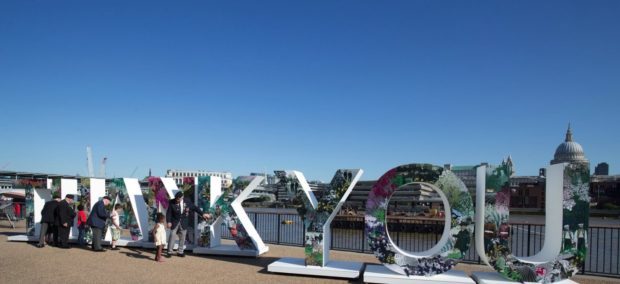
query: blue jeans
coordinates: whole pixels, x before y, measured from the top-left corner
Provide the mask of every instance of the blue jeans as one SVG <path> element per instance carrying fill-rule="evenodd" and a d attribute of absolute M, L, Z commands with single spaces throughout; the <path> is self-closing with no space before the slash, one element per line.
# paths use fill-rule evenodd
<path fill-rule="evenodd" d="M 81 245 L 85 245 L 85 238 L 86 228 L 83 226 L 79 227 L 78 228 L 78 244 Z"/>

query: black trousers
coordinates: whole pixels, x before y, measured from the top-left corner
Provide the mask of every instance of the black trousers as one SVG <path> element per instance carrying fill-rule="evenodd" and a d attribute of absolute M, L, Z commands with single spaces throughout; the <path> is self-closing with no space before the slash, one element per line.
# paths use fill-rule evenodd
<path fill-rule="evenodd" d="M 50 224 L 48 228 L 48 235 L 51 234 L 52 234 L 53 246 L 58 246 L 59 244 L 59 239 L 58 226 L 53 224 Z"/>
<path fill-rule="evenodd" d="M 92 233 L 92 249 L 95 250 L 100 250 L 102 249 L 101 245 L 102 235 L 102 228 L 91 227 Z"/>
<path fill-rule="evenodd" d="M 67 247 L 69 246 L 68 243 L 70 231 L 71 227 L 58 226 L 58 238 L 60 242 L 59 245 L 59 247 Z"/>

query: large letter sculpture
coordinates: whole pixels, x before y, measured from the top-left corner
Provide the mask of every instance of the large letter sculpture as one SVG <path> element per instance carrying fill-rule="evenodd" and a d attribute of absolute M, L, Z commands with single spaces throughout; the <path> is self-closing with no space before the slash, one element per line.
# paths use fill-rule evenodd
<path fill-rule="evenodd" d="M 320 200 L 317 200 L 303 174 L 296 171 L 275 171 L 281 187 L 285 187 L 290 196 L 294 198 L 294 203 L 299 204 L 298 213 L 301 217 L 305 231 L 305 259 L 283 258 L 269 265 L 268 271 L 273 272 L 349 278 L 358 278 L 363 263 L 334 261 L 329 261 L 329 249 L 331 237 L 331 230 L 330 226 L 332 221 L 353 189 L 363 172 L 360 168 L 353 170 L 338 170 L 331 182 L 323 191 Z"/>
<path fill-rule="evenodd" d="M 121 238 L 118 243 L 119 246 L 143 246 L 143 242 L 148 242 L 149 229 L 148 224 L 148 211 L 147 206 L 142 196 L 142 192 L 138 180 L 134 178 L 118 178 L 107 181 L 106 190 L 107 195 L 111 197 L 112 201 L 109 209 L 112 210 L 116 204 L 122 205 L 122 212 L 120 216 L 121 229 L 128 229 L 130 233 L 131 239 L 129 240 Z M 111 240 L 111 236 L 108 231 L 106 234 L 106 240 Z"/>
<path fill-rule="evenodd" d="M 385 267 L 368 264 L 364 276 L 364 282 L 383 282 L 387 279 L 410 279 L 431 280 L 423 277 L 446 273 L 453 268 L 459 260 L 463 258 L 468 251 L 473 232 L 473 222 L 474 212 L 471 196 L 464 184 L 454 173 L 441 167 L 428 164 L 410 164 L 397 167 L 384 174 L 374 185 L 369 195 L 366 206 L 366 230 L 370 247 Z M 421 183 L 434 189 L 443 201 L 445 209 L 445 225 L 443 235 L 437 244 L 427 251 L 415 253 L 406 252 L 395 244 L 389 234 L 387 225 L 388 204 L 391 197 L 398 188 L 414 183 Z M 474 283 L 463 271 L 453 271 L 439 277 L 433 277 L 435 281 L 447 283 Z"/>
<path fill-rule="evenodd" d="M 41 215 L 40 212 L 42 209 L 45 202 L 51 199 L 51 195 L 46 192 L 46 179 L 25 178 L 27 179 L 17 179 L 16 184 L 17 187 L 23 187 L 25 190 L 25 203 L 26 225 L 26 237 L 21 236 L 9 237 L 9 240 L 38 240 L 40 228 Z"/>
<path fill-rule="evenodd" d="M 61 196 L 60 194 L 61 199 L 64 199 L 66 195 L 70 194 L 74 196 L 74 201 L 80 200 L 79 199 L 78 180 L 74 179 L 67 179 L 63 178 L 60 180 L 61 184 Z M 70 238 L 77 238 L 78 236 L 78 231 L 77 222 L 78 221 L 74 220 L 73 225 L 70 230 Z"/>
<path fill-rule="evenodd" d="M 87 212 L 91 212 L 92 208 L 96 202 L 102 199 L 105 195 L 105 179 L 93 178 L 84 178 L 80 180 L 79 193 L 80 191 L 80 204 L 84 205 L 84 207 Z M 92 241 L 92 232 L 90 228 L 87 228 L 85 236 L 85 241 L 90 244 Z"/>
<path fill-rule="evenodd" d="M 524 282 L 538 282 L 545 283 L 561 281 L 575 275 L 583 265 L 587 250 L 587 233 L 589 213 L 589 169 L 587 165 L 573 164 L 556 164 L 547 168 L 546 193 L 546 210 L 545 240 L 541 252 L 529 257 L 516 257 L 510 251 L 510 226 L 508 225 L 509 213 L 510 190 L 507 183 L 511 170 L 506 164 L 497 167 L 480 166 L 477 170 L 476 239 L 477 252 L 482 261 L 494 268 L 503 278 L 494 273 L 475 272 L 474 277 L 481 283 L 490 283 L 502 278 Z"/>
<path fill-rule="evenodd" d="M 74 179 L 64 179 L 56 178 L 52 179 L 38 178 L 19 178 L 16 183 L 16 187 L 25 189 L 27 232 L 26 236 L 20 235 L 8 237 L 9 241 L 39 241 L 41 213 L 44 204 L 52 199 L 52 192 L 57 192 L 59 196 L 69 194 L 77 195 L 76 199 L 84 205 L 92 204 L 98 200 L 95 199 L 104 196 L 104 180 L 98 179 L 83 180 L 78 189 L 78 181 Z M 74 240 L 77 235 L 72 235 Z M 88 210 L 91 208 L 87 207 L 84 209 Z"/>
<path fill-rule="evenodd" d="M 165 214 L 169 205 L 169 200 L 173 198 L 174 194 L 178 189 L 172 178 L 163 178 L 151 176 L 147 178 L 148 187 L 142 188 L 142 195 L 147 207 L 148 225 L 149 231 L 155 227 L 157 220 L 157 213 L 161 213 Z M 145 237 L 144 240 L 150 242 L 154 242 L 153 235 L 148 233 L 148 237 Z M 154 246 L 154 244 L 146 245 L 145 246 Z"/>
<path fill-rule="evenodd" d="M 257 256 L 267 252 L 269 248 L 265 246 L 260 236 L 243 208 L 241 204 L 262 181 L 264 177 L 256 176 L 250 177 L 239 177 L 234 181 L 233 186 L 225 189 L 223 193 L 221 191 L 221 182 L 219 178 L 211 177 L 199 177 L 196 191 L 198 195 L 196 199 L 204 212 L 212 215 L 211 219 L 199 225 L 202 229 L 197 246 L 195 246 L 193 252 L 201 254 L 231 255 L 246 256 Z M 220 240 L 219 227 L 222 221 L 229 230 L 237 245 L 235 246 L 220 244 Z"/>
<path fill-rule="evenodd" d="M 193 178 L 186 178 L 183 180 L 184 184 L 183 186 L 189 190 L 194 189 L 195 195 L 196 205 L 200 207 L 203 212 L 208 212 L 210 208 L 215 206 L 217 198 L 211 198 L 211 196 L 220 196 L 222 193 L 221 186 L 222 188 L 221 178 L 216 176 L 205 176 L 207 177 Z M 200 220 L 196 219 L 195 226 L 195 237 L 194 237 L 196 245 L 195 252 L 199 251 L 198 247 L 206 248 L 217 247 L 221 245 L 221 225 L 223 221 L 223 217 L 208 221 L 204 220 Z"/>

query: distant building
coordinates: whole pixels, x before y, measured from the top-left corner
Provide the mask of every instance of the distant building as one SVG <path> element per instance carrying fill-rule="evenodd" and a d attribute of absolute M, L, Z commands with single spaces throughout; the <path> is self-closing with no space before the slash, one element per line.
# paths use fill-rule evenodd
<path fill-rule="evenodd" d="M 620 175 L 595 175 L 591 177 L 590 184 L 590 194 L 594 207 L 600 209 L 607 209 L 620 210 Z"/>
<path fill-rule="evenodd" d="M 345 203 L 344 208 L 351 208 L 355 210 L 359 213 L 363 213 L 365 211 L 366 203 L 369 195 L 372 188 L 376 182 L 376 180 L 370 180 L 368 181 L 358 181 L 352 191 Z"/>
<path fill-rule="evenodd" d="M 264 178 L 264 180 L 262 184 L 266 184 L 268 185 L 275 184 L 277 183 L 277 179 L 275 175 L 272 175 L 264 173 L 258 173 L 254 172 L 249 174 L 251 175 L 249 176 L 263 176 Z"/>
<path fill-rule="evenodd" d="M 550 161 L 550 165 L 567 162 L 572 163 L 579 163 L 589 165 L 589 161 L 585 156 L 582 146 L 578 143 L 573 140 L 572 131 L 569 123 L 569 125 L 566 134 L 565 141 L 557 147 L 554 155 L 554 159 Z"/>
<path fill-rule="evenodd" d="M 532 208 L 545 209 L 545 194 L 546 184 L 545 171 L 541 169 L 538 176 L 517 176 L 511 177 L 510 183 L 510 187 L 512 191 L 510 206 L 513 208 Z M 607 209 L 620 210 L 620 175 L 613 176 L 609 176 L 609 167 L 607 163 L 601 163 L 596 166 L 594 175 L 591 176 L 590 183 L 590 193 L 592 206 L 599 209 Z M 564 163 L 562 162 L 574 163 L 589 164 L 582 147 L 577 142 L 573 141 L 572 132 L 569 125 L 566 135 L 565 142 L 558 146 L 551 164 Z"/>
<path fill-rule="evenodd" d="M 594 175 L 598 175 L 603 176 L 609 175 L 609 165 L 605 162 L 601 163 L 600 163 L 595 167 L 595 171 Z"/>
<path fill-rule="evenodd" d="M 546 169 L 544 168 L 540 168 L 539 171 L 539 176 L 542 177 L 546 177 Z"/>
<path fill-rule="evenodd" d="M 213 171 L 193 170 L 184 170 L 168 169 L 165 177 L 170 177 L 174 179 L 177 184 L 182 184 L 183 178 L 186 177 L 193 177 L 214 176 L 222 178 L 222 187 L 227 188 L 231 186 L 233 181 L 232 174 L 231 172 L 217 172 Z"/>
<path fill-rule="evenodd" d="M 279 180 L 275 175 L 273 177 L 274 179 L 272 183 L 269 183 L 263 186 L 265 190 L 269 191 L 274 193 L 276 197 L 276 200 L 285 203 L 289 203 L 293 198 L 293 196 L 290 196 L 286 188 L 278 184 Z M 321 198 L 325 190 L 329 185 L 324 183 L 322 183 L 315 181 L 308 181 L 309 189 L 314 193 L 317 200 Z"/>
<path fill-rule="evenodd" d="M 1 180 L 0 178 L 0 190 L 12 190 L 13 188 L 13 180 L 11 179 L 6 179 L 2 178 Z"/>
<path fill-rule="evenodd" d="M 477 166 L 453 166 L 450 164 L 444 164 L 444 168 L 451 171 L 462 180 L 470 193 L 475 195 L 476 185 L 476 170 Z"/>
<path fill-rule="evenodd" d="M 445 164 L 444 168 L 453 172 L 464 183 L 473 199 L 475 200 L 476 192 L 476 182 L 477 166 L 453 166 L 450 164 Z M 503 165 L 508 165 L 512 170 L 514 167 L 513 161 L 510 155 L 500 163 Z M 484 162 L 480 164 L 484 166 L 489 166 L 490 163 Z M 515 172 L 511 172 L 511 175 Z"/>
<path fill-rule="evenodd" d="M 511 177 L 510 182 L 511 196 L 510 207 L 515 208 L 536 208 L 541 209 L 545 208 L 546 178 L 546 169 L 539 169 L 539 176 L 515 176 Z M 571 163 L 579 163 L 588 165 L 589 162 L 584 153 L 582 146 L 573 140 L 572 130 L 569 124 L 566 134 L 564 142 L 559 145 L 556 149 L 553 160 L 549 161 L 551 165 L 566 162 Z"/>
<path fill-rule="evenodd" d="M 437 192 L 425 184 L 421 183 L 416 183 L 403 186 L 393 193 L 388 206 L 389 210 L 388 214 L 401 213 L 419 213 L 428 211 L 430 209 L 435 209 L 442 210 L 443 203 Z M 372 188 L 376 182 L 374 179 L 369 181 L 359 181 L 355 186 L 349 197 L 344 204 L 343 209 L 352 209 L 358 214 L 364 214 L 368 197 Z"/>
<path fill-rule="evenodd" d="M 537 176 L 514 176 L 510 178 L 510 187 L 511 191 L 510 208 L 545 208 L 545 198 L 546 178 L 542 175 Z"/>

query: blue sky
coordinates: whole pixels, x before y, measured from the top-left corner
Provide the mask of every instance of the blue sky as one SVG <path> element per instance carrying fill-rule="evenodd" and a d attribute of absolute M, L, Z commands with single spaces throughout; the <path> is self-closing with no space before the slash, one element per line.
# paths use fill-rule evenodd
<path fill-rule="evenodd" d="M 0 141 L 0 169 L 86 175 L 85 146 L 92 145 L 96 160 L 108 156 L 108 176 L 129 176 L 137 166 L 136 178 L 144 176 L 150 167 L 155 175 L 163 175 L 168 168 L 232 171 L 234 175 L 278 169 L 298 169 L 310 179 L 329 180 L 337 168 L 362 168 L 366 172 L 362 179 L 375 179 L 394 166 L 414 162 L 469 165 L 485 161 L 497 163 L 510 153 L 515 161 L 517 174 L 530 176 L 549 163 L 558 144 L 562 142 L 568 121 L 572 123 L 575 140 L 582 144 L 591 163 L 609 162 L 612 173 L 620 173 L 620 116 L 620 1 L 185 1 L 181 3 L 124 1 L 1 1 L 0 6 L 0 86 L 2 134 Z"/>

